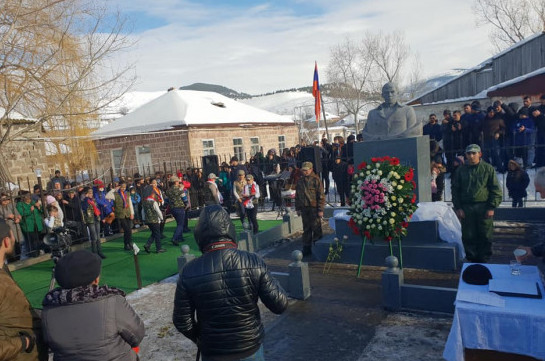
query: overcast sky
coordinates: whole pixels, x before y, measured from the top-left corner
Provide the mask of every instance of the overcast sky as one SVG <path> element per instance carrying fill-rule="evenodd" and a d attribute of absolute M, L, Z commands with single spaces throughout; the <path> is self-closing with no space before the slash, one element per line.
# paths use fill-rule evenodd
<path fill-rule="evenodd" d="M 148 91 L 166 90 L 170 86 L 179 87 L 199 82 L 223 85 L 240 92 L 259 94 L 277 90 L 312 85 L 314 61 L 318 62 L 321 83 L 327 82 L 325 71 L 329 60 L 330 48 L 348 37 L 355 40 L 361 39 L 366 31 L 404 31 L 408 43 L 413 51 L 419 54 L 425 77 L 434 76 L 455 69 L 473 67 L 492 55 L 492 47 L 489 43 L 487 27 L 477 27 L 471 8 L 473 0 L 291 0 L 252 1 L 248 0 L 110 0 L 109 4 L 116 5 L 128 21 L 138 45 L 131 50 L 118 55 L 121 61 L 131 60 L 135 63 L 138 82 L 133 90 Z"/>

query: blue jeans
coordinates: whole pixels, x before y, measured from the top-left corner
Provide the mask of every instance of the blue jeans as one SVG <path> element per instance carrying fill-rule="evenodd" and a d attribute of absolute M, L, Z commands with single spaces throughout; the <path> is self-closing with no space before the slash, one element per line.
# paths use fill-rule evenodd
<path fill-rule="evenodd" d="M 171 213 L 175 219 L 177 224 L 172 240 L 176 242 L 183 242 L 183 233 L 185 216 L 185 212 L 184 208 L 171 208 Z"/>
<path fill-rule="evenodd" d="M 239 361 L 265 361 L 263 347 L 263 345 L 261 345 L 257 352 L 250 356 L 242 359 L 237 360 Z M 203 355 L 202 354 L 201 360 L 204 361 L 210 361 L 210 359 Z"/>

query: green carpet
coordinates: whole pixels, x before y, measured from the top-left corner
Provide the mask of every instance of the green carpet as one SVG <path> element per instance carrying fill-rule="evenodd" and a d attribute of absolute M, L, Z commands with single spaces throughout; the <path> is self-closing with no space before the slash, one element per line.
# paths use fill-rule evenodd
<path fill-rule="evenodd" d="M 138 257 L 141 272 L 142 284 L 145 286 L 164 279 L 177 273 L 177 258 L 181 253 L 179 247 L 174 246 L 170 241 L 177 223 L 169 222 L 165 226 L 163 245 L 168 251 L 161 254 L 154 253 L 156 246 L 152 245 L 152 254 L 146 254 L 142 247 L 150 236 L 150 230 L 139 232 L 133 234 L 133 240 L 141 250 Z M 129 293 L 137 289 L 134 259 L 131 253 L 123 250 L 123 240 L 122 236 L 102 244 L 103 250 L 107 257 L 102 264 L 102 270 L 100 283 L 120 288 Z M 48 290 L 52 272 L 53 262 L 50 260 L 13 272 L 13 276 L 26 295 L 33 307 L 41 308 L 41 303 Z M 190 254 L 200 255 L 192 233 L 184 233 L 185 244 L 190 245 Z M 260 230 L 264 231 L 282 223 L 281 219 L 270 221 L 259 221 Z M 235 221 L 237 234 L 243 230 L 239 221 Z M 191 220 L 189 224 L 190 228 L 194 228 L 196 220 Z"/>

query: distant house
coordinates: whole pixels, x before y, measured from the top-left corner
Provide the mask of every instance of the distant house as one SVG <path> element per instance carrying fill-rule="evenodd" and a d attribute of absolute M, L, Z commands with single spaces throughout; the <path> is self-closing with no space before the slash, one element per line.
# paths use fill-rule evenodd
<path fill-rule="evenodd" d="M 444 109 L 460 109 L 464 104 L 478 99 L 484 107 L 490 105 L 495 99 L 500 98 L 507 102 L 515 101 L 521 103 L 521 97 L 527 95 L 537 100 L 541 94 L 545 93 L 545 33 L 539 33 L 525 39 L 454 78 L 442 85 L 408 102 L 409 105 L 415 105 L 418 118 L 427 120 L 428 113 L 439 113 Z"/>
<path fill-rule="evenodd" d="M 99 129 L 93 133 L 99 161 L 99 167 L 106 169 L 112 167 L 117 174 L 131 175 L 137 171 L 144 175 L 154 170 L 162 170 L 164 164 L 180 166 L 200 165 L 204 155 L 220 155 L 220 161 L 229 161 L 229 157 L 235 155 L 243 162 L 262 148 L 266 151 L 273 148 L 280 152 L 283 148 L 292 146 L 298 143 L 298 131 L 293 121 L 288 117 L 279 115 L 247 105 L 213 92 L 182 90 L 172 90 L 136 109 L 132 112 Z"/>

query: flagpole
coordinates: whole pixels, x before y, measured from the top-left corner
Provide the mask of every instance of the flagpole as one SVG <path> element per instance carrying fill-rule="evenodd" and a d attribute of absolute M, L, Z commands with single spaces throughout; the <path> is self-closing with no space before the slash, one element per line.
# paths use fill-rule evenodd
<path fill-rule="evenodd" d="M 327 121 L 326 117 L 325 108 L 323 100 L 323 97 L 320 91 L 320 96 L 321 106 L 323 114 L 324 121 L 326 133 L 326 136 L 329 141 L 333 141 L 330 139 L 329 140 L 329 135 Z"/>

